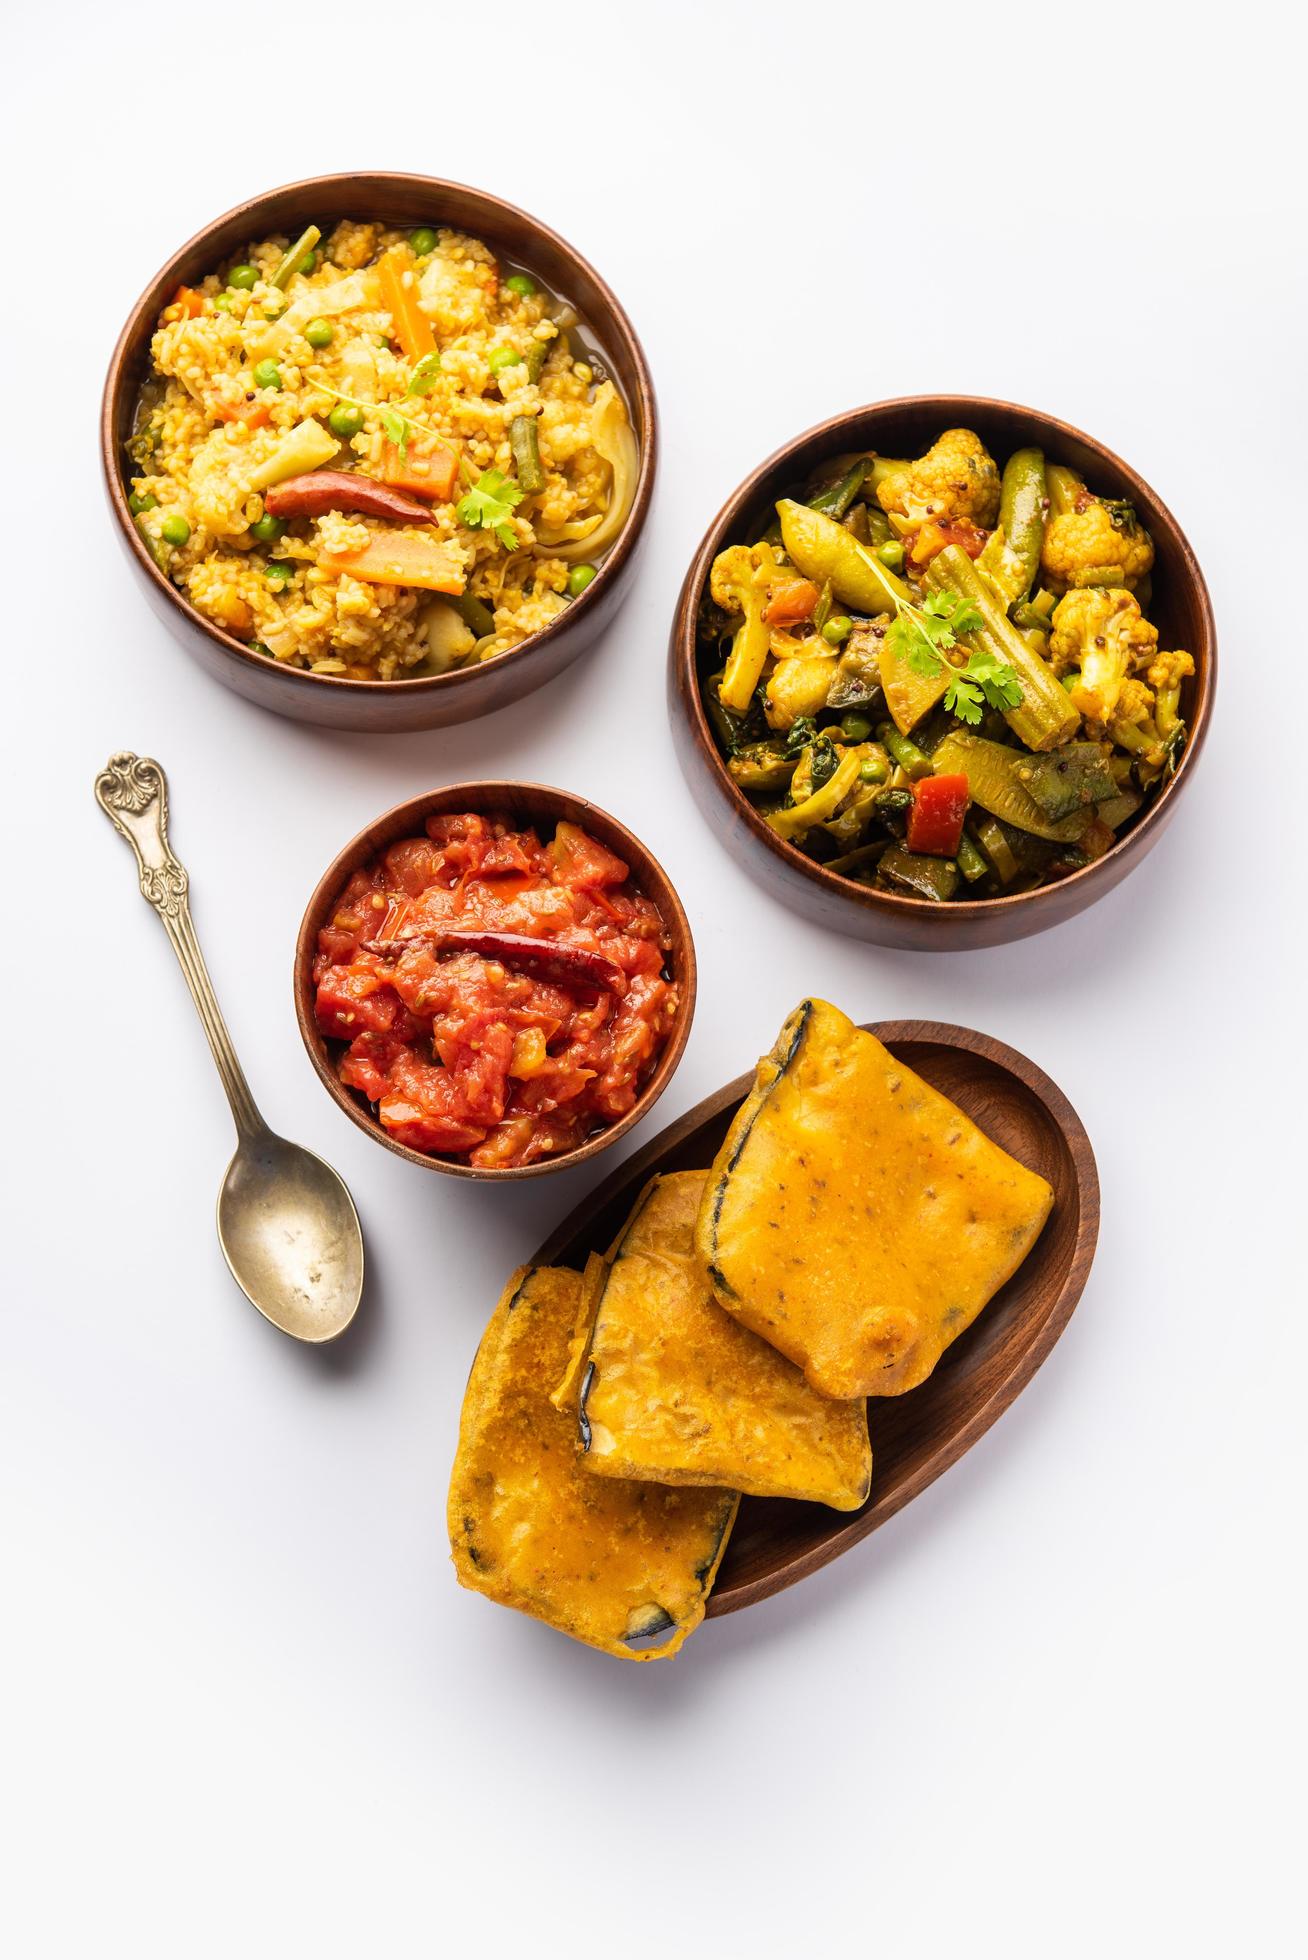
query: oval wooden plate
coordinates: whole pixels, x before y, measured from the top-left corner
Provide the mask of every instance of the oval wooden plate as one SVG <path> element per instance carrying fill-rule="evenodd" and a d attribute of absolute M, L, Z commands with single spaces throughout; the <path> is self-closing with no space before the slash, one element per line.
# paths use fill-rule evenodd
<path fill-rule="evenodd" d="M 1039 1240 L 1018 1273 L 949 1349 L 928 1381 L 903 1396 L 875 1399 L 869 1405 L 874 1464 L 870 1500 L 854 1514 L 796 1501 L 745 1497 L 708 1606 L 709 1617 L 749 1606 L 798 1581 L 850 1548 L 919 1494 L 966 1452 L 1012 1402 L 1051 1351 L 1080 1297 L 1093 1259 L 1099 1223 L 1099 1188 L 1094 1156 L 1085 1130 L 1067 1099 L 1045 1073 L 1020 1053 L 981 1033 L 932 1021 L 865 1023 L 895 1055 L 953 1101 L 999 1144 L 1054 1186 L 1055 1206 Z M 533 1263 L 581 1267 L 591 1251 L 605 1252 L 618 1234 L 643 1183 L 654 1173 L 709 1167 L 753 1074 L 741 1076 L 697 1106 L 625 1162 L 569 1215 L 534 1256 Z"/>

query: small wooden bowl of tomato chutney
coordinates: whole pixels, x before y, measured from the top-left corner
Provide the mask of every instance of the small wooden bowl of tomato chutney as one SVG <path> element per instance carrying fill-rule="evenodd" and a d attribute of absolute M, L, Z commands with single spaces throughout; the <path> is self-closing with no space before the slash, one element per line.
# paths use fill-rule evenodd
<path fill-rule="evenodd" d="M 679 1065 L 695 1010 L 696 958 L 686 911 L 656 857 L 616 819 L 584 798 L 539 784 L 490 781 L 449 785 L 396 805 L 361 832 L 334 857 L 309 901 L 297 939 L 294 980 L 297 1021 L 309 1058 L 329 1094 L 359 1128 L 411 1163 L 456 1177 L 514 1180 L 577 1164 L 615 1142 L 650 1111 Z"/>

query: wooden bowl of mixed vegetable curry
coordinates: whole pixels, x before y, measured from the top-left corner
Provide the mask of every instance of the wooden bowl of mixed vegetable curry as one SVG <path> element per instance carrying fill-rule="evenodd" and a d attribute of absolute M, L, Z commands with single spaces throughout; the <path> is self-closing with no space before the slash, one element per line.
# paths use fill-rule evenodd
<path fill-rule="evenodd" d="M 206 671 L 248 699 L 297 719 L 350 729 L 397 730 L 449 725 L 509 704 L 553 677 L 602 633 L 626 593 L 651 494 L 656 454 L 655 401 L 645 358 L 627 316 L 593 267 L 552 231 L 515 207 L 473 188 L 408 174 L 375 172 L 313 178 L 254 198 L 206 226 L 160 269 L 134 307 L 111 359 L 101 414 L 102 467 L 119 538 L 153 608 Z"/>
<path fill-rule="evenodd" d="M 1101 443 L 1039 411 L 968 397 L 921 397 L 858 408 L 811 430 L 767 460 L 725 504 L 704 538 L 682 588 L 670 648 L 671 713 L 684 768 L 705 815 L 769 886 L 816 921 L 893 947 L 954 948 L 999 944 L 1070 918 L 1117 883 L 1162 834 L 1204 741 L 1216 674 L 1215 628 L 1203 576 L 1177 521 L 1145 482 Z"/>

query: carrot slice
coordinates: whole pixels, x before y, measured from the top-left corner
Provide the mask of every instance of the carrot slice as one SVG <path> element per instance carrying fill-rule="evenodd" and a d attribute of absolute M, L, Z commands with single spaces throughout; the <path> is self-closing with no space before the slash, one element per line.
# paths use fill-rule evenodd
<path fill-rule="evenodd" d="M 461 561 L 455 548 L 444 542 L 404 532 L 391 532 L 373 535 L 366 547 L 346 553 L 322 553 L 318 560 L 319 568 L 333 576 L 347 575 L 367 583 L 416 587 L 453 595 L 462 594 L 465 581 Z"/>
<path fill-rule="evenodd" d="M 162 315 L 164 322 L 173 322 L 183 318 L 193 318 L 201 316 L 204 309 L 204 297 L 202 293 L 185 285 L 180 285 Z"/>
<path fill-rule="evenodd" d="M 252 429 L 264 426 L 270 421 L 271 411 L 270 404 L 265 401 L 243 401 L 234 405 L 226 402 L 215 403 L 211 411 L 215 418 L 224 422 L 240 422 Z"/>
<path fill-rule="evenodd" d="M 431 502 L 447 502 L 453 494 L 458 472 L 458 453 L 450 445 L 434 436 L 412 436 L 402 461 L 399 448 L 389 441 L 384 444 L 381 467 L 382 480 L 390 485 Z"/>
<path fill-rule="evenodd" d="M 799 623 L 812 617 L 820 596 L 818 587 L 809 580 L 796 579 L 777 586 L 763 610 L 763 618 L 766 623 L 779 626 Z"/>
<path fill-rule="evenodd" d="M 382 304 L 392 315 L 396 339 L 407 359 L 413 363 L 435 350 L 436 344 L 431 324 L 418 304 L 416 284 L 412 277 L 413 262 L 411 254 L 401 248 L 383 255 L 377 268 Z"/>

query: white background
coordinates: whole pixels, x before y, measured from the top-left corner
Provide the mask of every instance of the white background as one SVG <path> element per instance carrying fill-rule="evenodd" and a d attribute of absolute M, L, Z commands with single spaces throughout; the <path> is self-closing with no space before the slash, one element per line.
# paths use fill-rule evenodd
<path fill-rule="evenodd" d="M 1 1939 L 26 1956 L 791 1953 L 1286 1953 L 1302 1806 L 1303 1295 L 1302 984 L 1304 497 L 1303 42 L 1296 13 L 1269 8 L 550 7 L 539 0 L 197 7 L 30 7 L 8 37 L 4 585 L 10 776 L 5 1033 L 7 1214 L 0 1418 L 4 1479 Z M 1064 1086 L 1097 1144 L 1105 1210 L 1097 1266 L 1068 1332 L 1025 1396 L 959 1467 L 863 1547 L 798 1590 L 703 1629 L 673 1664 L 626 1667 L 457 1589 L 445 1552 L 443 1498 L 468 1360 L 506 1271 L 585 1190 L 585 1174 L 482 1190 L 400 1165 L 334 1111 L 299 1048 L 288 979 L 303 900 L 338 845 L 384 806 L 443 780 L 499 774 L 542 778 L 592 794 L 661 852 L 695 921 L 703 978 L 691 1044 L 658 1123 L 751 1063 L 800 994 L 817 989 L 860 1018 L 922 1015 L 971 1023 L 1023 1048 Z M 183 237 L 240 198 L 294 177 L 344 167 L 406 167 L 485 185 L 547 218 L 603 269 L 643 334 L 663 410 L 663 466 L 636 589 L 608 641 L 548 689 L 478 726 L 409 737 L 334 736 L 262 714 L 204 679 L 147 611 L 109 531 L 94 456 L 97 395 L 114 335 L 141 286 Z M 916 390 L 979 391 L 1047 407 L 1121 450 L 1171 503 L 1209 573 L 1224 669 L 1208 751 L 1170 834 L 1116 894 L 1044 938 L 967 957 L 891 954 L 804 926 L 761 893 L 705 831 L 678 773 L 664 716 L 665 633 L 684 563 L 724 494 L 778 442 L 846 405 Z M 339 1166 L 366 1222 L 371 1281 L 358 1336 L 334 1354 L 298 1350 L 247 1308 L 220 1262 L 212 1206 L 231 1144 L 226 1109 L 169 949 L 90 790 L 98 766 L 124 745 L 165 763 L 200 936 L 253 1085 L 271 1121 Z"/>

